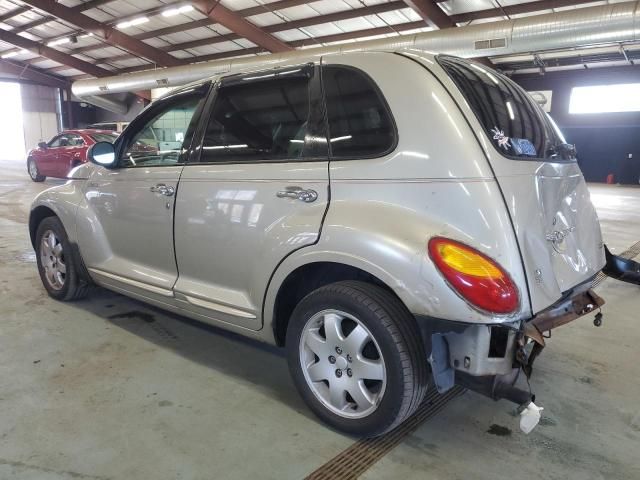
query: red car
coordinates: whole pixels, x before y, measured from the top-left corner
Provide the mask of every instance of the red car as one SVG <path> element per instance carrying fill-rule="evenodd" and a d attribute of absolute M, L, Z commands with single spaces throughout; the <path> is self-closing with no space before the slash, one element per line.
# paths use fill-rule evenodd
<path fill-rule="evenodd" d="M 119 135 L 111 131 L 103 130 L 83 129 L 85 130 L 66 130 L 56 136 L 47 143 L 43 142 L 39 143 L 38 147 L 29 151 L 27 161 L 28 172 L 32 180 L 36 182 L 43 182 L 47 176 L 65 178 L 70 170 L 78 165 L 87 161 L 87 150 L 95 143 L 104 141 L 113 143 Z"/>

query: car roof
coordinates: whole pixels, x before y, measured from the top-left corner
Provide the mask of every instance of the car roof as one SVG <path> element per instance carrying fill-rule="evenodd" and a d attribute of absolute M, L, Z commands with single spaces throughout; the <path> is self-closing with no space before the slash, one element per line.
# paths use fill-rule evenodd
<path fill-rule="evenodd" d="M 208 82 L 214 82 L 223 77 L 268 71 L 269 70 L 280 69 L 308 64 L 319 65 L 322 58 L 335 57 L 339 57 L 343 55 L 357 55 L 366 56 L 374 54 L 387 53 L 387 54 L 402 53 L 419 56 L 427 59 L 433 61 L 438 54 L 436 53 L 420 49 L 408 48 L 401 48 L 397 49 L 385 49 L 361 51 L 351 51 L 347 50 L 343 52 L 328 53 L 320 56 L 310 54 L 306 56 L 295 57 L 295 60 L 289 59 L 265 61 L 263 65 L 242 66 L 242 58 L 230 62 L 230 69 L 225 72 L 203 78 L 175 88 L 155 100 L 159 100 L 169 96 L 173 93 L 203 85 Z"/>

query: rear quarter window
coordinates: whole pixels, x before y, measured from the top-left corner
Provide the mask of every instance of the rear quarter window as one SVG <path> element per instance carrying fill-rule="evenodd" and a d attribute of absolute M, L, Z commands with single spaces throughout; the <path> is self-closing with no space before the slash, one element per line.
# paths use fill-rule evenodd
<path fill-rule="evenodd" d="M 394 150 L 397 143 L 397 135 L 395 125 L 389 108 L 380 91 L 371 78 L 363 72 L 351 67 L 329 65 L 322 68 L 322 77 L 327 109 L 330 153 L 332 159 L 346 159 L 369 158 L 382 156 Z"/>

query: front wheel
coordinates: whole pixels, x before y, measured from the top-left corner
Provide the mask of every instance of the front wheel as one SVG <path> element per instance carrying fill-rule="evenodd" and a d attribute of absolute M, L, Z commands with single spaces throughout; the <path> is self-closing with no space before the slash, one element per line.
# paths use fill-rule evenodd
<path fill-rule="evenodd" d="M 400 301 L 389 292 L 375 285 L 353 281 L 336 283 L 317 289 L 302 300 L 293 312 L 287 332 L 287 352 L 290 370 L 298 390 L 311 409 L 324 421 L 338 430 L 360 436 L 375 436 L 392 429 L 413 413 L 424 397 L 428 381 L 427 360 L 415 320 Z"/>
<path fill-rule="evenodd" d="M 87 283 L 81 278 L 77 261 L 72 252 L 72 247 L 62 224 L 57 217 L 47 217 L 39 224 L 36 234 L 36 257 L 39 273 L 43 284 L 49 295 L 58 300 L 66 301 L 79 299 L 86 295 L 88 288 Z"/>
<path fill-rule="evenodd" d="M 28 172 L 32 181 L 37 182 L 43 182 L 46 178 L 45 176 L 40 174 L 39 171 L 36 161 L 32 158 L 29 158 L 27 162 Z"/>

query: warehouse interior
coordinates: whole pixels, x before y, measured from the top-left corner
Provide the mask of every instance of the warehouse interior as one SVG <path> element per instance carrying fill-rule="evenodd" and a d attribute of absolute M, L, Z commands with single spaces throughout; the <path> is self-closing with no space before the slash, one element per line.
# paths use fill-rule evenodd
<path fill-rule="evenodd" d="M 494 70 L 526 90 L 573 146 L 607 248 L 620 259 L 632 261 L 640 250 L 640 2 L 625 0 L 0 0 L 0 129 L 4 139 L 0 163 L 0 479 L 269 479 L 502 478 L 639 479 L 640 419 L 637 353 L 640 331 L 637 326 L 638 284 L 598 273 L 591 288 L 605 300 L 602 323 L 590 313 L 552 333 L 528 386 L 542 406 L 537 427 L 526 435 L 517 425 L 523 410 L 505 399 L 495 400 L 458 386 L 439 395 L 431 378 L 425 399 L 407 420 L 383 435 L 365 439 L 326 426 L 307 406 L 290 377 L 285 349 L 139 301 L 107 288 L 92 287 L 87 298 L 65 303 L 49 297 L 41 282 L 30 217 L 35 197 L 48 190 L 70 188 L 72 172 L 84 168 L 112 172 L 89 160 L 89 149 L 62 174 L 34 172 L 27 163 L 37 149 L 51 151 L 64 132 L 93 131 L 125 137 L 126 126 L 185 85 L 229 72 L 261 71 L 307 53 L 309 57 L 407 49 L 467 58 L 482 71 Z M 162 117 L 163 127 L 180 146 L 194 109 Z M 567 195 L 568 209 L 582 197 Z M 572 234 L 577 227 L 569 225 L 562 235 Z M 396 87 L 401 90 L 406 80 L 398 77 Z M 153 239 L 138 249 L 152 249 Z"/>

